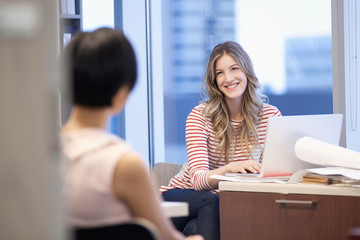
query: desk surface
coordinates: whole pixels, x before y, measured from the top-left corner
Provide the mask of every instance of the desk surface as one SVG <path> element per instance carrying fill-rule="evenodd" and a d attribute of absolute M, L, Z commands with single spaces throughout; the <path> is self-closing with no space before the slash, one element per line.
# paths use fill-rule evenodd
<path fill-rule="evenodd" d="M 188 203 L 186 202 L 173 202 L 165 201 L 161 203 L 161 205 L 167 217 L 179 217 L 188 216 Z"/>
<path fill-rule="evenodd" d="M 279 193 L 292 194 L 304 194 L 327 195 L 352 196 L 360 197 L 360 188 L 350 187 L 344 187 L 327 185 L 307 184 L 297 183 L 299 184 L 290 184 L 268 183 L 247 183 L 239 182 L 223 181 L 219 181 L 219 191 L 235 191 L 258 192 Z"/>

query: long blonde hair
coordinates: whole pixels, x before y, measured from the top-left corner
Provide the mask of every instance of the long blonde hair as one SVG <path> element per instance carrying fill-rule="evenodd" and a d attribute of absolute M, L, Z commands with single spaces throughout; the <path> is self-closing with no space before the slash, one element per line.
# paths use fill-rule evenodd
<path fill-rule="evenodd" d="M 203 112 L 204 115 L 212 120 L 215 137 L 221 141 L 218 146 L 218 150 L 225 155 L 225 162 L 228 163 L 231 155 L 232 159 L 237 144 L 241 145 L 252 159 L 251 146 L 258 146 L 258 133 L 256 127 L 262 114 L 263 106 L 263 101 L 267 97 L 261 94 L 259 81 L 254 72 L 253 65 L 248 55 L 242 47 L 238 43 L 231 41 L 227 41 L 217 45 L 213 50 L 209 58 L 204 82 L 206 85 L 206 93 L 204 92 L 207 99 L 204 101 L 205 105 Z M 225 54 L 228 54 L 234 59 L 245 74 L 247 78 L 247 85 L 243 94 L 242 109 L 244 120 L 236 130 L 230 122 L 231 121 L 226 104 L 224 100 L 223 94 L 219 89 L 216 82 L 215 64 L 218 59 Z"/>

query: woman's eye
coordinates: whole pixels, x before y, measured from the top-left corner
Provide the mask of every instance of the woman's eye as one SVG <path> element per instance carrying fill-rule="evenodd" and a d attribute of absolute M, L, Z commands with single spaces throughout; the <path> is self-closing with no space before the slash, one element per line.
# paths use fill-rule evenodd
<path fill-rule="evenodd" d="M 222 72 L 216 72 L 216 76 L 220 75 Z"/>
<path fill-rule="evenodd" d="M 237 67 L 233 67 L 232 70 L 234 71 L 240 69 Z"/>

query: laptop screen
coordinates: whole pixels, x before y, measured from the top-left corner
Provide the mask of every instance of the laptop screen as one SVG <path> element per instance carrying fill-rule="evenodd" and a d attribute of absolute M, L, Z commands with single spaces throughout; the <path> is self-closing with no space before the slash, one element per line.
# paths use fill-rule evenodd
<path fill-rule="evenodd" d="M 298 159 L 295 154 L 294 148 L 296 141 L 302 137 L 307 136 L 326 142 L 337 145 L 339 145 L 343 115 L 341 114 L 326 114 L 322 115 L 309 115 L 287 116 L 269 118 L 262 158 L 262 166 L 260 176 L 265 177 L 288 176 L 299 170 L 304 169 L 317 167 L 319 166 Z"/>

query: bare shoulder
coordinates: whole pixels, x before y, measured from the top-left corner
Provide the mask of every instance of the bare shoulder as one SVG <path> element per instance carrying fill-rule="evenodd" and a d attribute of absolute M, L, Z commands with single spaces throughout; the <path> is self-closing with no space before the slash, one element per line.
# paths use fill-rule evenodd
<path fill-rule="evenodd" d="M 121 157 L 118 161 L 115 168 L 113 179 L 113 186 L 115 194 L 118 198 L 124 199 L 128 199 L 132 195 L 136 195 L 140 191 L 144 191 L 144 189 L 151 187 L 150 182 L 150 175 L 148 170 L 142 158 L 137 153 L 133 152 L 129 152 Z"/>
<path fill-rule="evenodd" d="M 115 169 L 115 177 L 123 177 L 127 178 L 132 177 L 130 178 L 136 177 L 139 175 L 148 174 L 148 172 L 144 162 L 141 156 L 138 154 L 134 152 L 128 152 L 119 159 Z"/>

